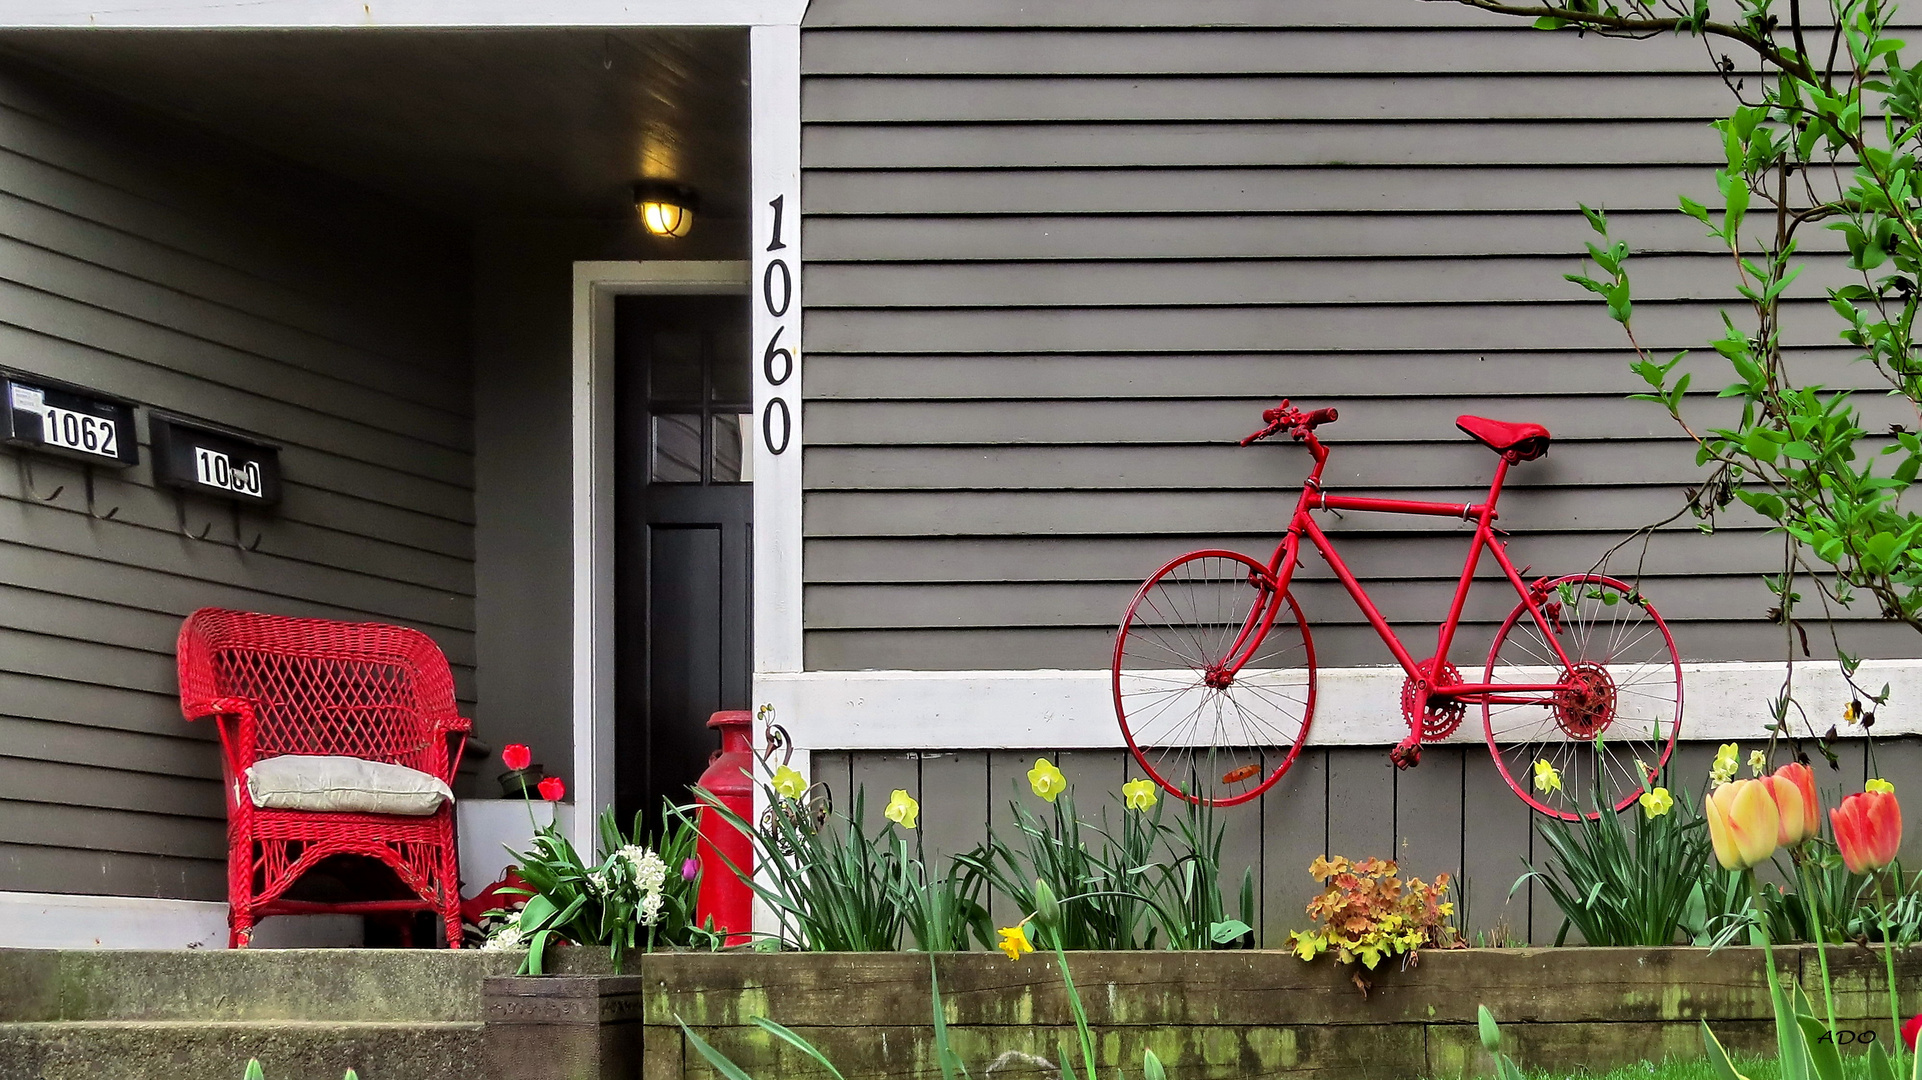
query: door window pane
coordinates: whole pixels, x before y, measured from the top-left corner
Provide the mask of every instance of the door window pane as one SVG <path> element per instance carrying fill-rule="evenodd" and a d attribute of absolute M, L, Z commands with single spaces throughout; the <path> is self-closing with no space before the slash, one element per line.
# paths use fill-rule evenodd
<path fill-rule="evenodd" d="M 751 480 L 749 469 L 751 462 L 745 441 L 751 429 L 741 414 L 714 414 L 712 418 L 712 439 L 713 457 L 710 481 L 716 483 L 746 482 Z"/>
<path fill-rule="evenodd" d="M 712 384 L 712 403 L 718 405 L 747 405 L 752 399 L 751 382 L 752 359 L 750 355 L 748 330 L 744 325 L 726 325 L 715 328 L 712 346 L 714 351 L 710 359 Z M 777 357 L 777 375 L 780 361 Z"/>
<path fill-rule="evenodd" d="M 656 400 L 697 405 L 703 401 L 702 368 L 702 335 L 697 329 L 674 329 L 660 328 L 648 333 L 648 364 L 650 397 Z"/>
<path fill-rule="evenodd" d="M 702 479 L 702 447 L 701 414 L 655 414 L 651 419 L 651 457 L 650 476 L 652 481 L 662 483 L 699 483 Z"/>

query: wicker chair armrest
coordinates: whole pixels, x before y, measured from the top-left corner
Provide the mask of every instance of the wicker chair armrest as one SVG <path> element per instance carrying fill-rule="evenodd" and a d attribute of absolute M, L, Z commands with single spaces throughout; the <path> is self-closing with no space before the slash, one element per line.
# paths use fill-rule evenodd
<path fill-rule="evenodd" d="M 466 717 L 455 715 L 442 721 L 442 727 L 444 731 L 451 734 L 456 733 L 469 733 L 472 729 L 472 720 Z"/>

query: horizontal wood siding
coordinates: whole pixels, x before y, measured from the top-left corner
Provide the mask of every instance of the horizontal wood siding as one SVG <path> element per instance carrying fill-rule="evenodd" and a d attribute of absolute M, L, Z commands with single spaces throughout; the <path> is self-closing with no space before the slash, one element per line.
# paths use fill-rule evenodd
<path fill-rule="evenodd" d="M 1507 786 L 1484 747 L 1440 744 L 1424 750 L 1419 768 L 1398 772 L 1379 748 L 1310 748 L 1259 801 L 1217 811 L 1224 835 L 1222 871 L 1231 908 L 1245 869 L 1256 871 L 1258 932 L 1264 947 L 1281 947 L 1289 931 L 1306 928 L 1305 903 L 1319 891 L 1307 872 L 1311 861 L 1322 854 L 1396 859 L 1405 874 L 1432 881 L 1441 872 L 1467 881 L 1467 927 L 1490 945 L 1501 941 L 1552 944 L 1561 928 L 1561 914 L 1537 882 L 1516 885 L 1531 863 L 1543 866 L 1549 851 L 1534 827 L 1538 819 Z M 887 825 L 882 813 L 891 791 L 903 788 L 920 801 L 922 842 L 931 861 L 971 849 L 996 829 L 1007 839 L 1013 803 L 1034 810 L 1042 805 L 1029 793 L 1025 772 L 1039 755 L 1055 761 L 1072 783 L 1081 820 L 1099 823 L 1104 805 L 1111 824 L 1122 811 L 1116 800 L 1120 784 L 1141 772 L 1124 750 L 1018 754 L 975 750 L 929 751 L 914 753 L 813 753 L 810 766 L 814 778 L 828 787 L 836 808 L 850 813 L 856 793 L 863 793 L 869 835 Z M 1818 788 L 1827 806 L 1874 775 L 1888 778 L 1905 791 L 1922 784 L 1922 739 L 1877 740 L 1872 765 L 1860 739 L 1840 745 L 1836 769 L 1815 761 Z M 1675 791 L 1701 791 L 1716 747 L 1712 744 L 1682 743 L 1669 761 Z M 1909 858 L 1922 852 L 1917 820 L 1909 821 Z M 1027 914 L 995 911 L 1000 926 Z"/>
<path fill-rule="evenodd" d="M 1277 398 L 1341 407 L 1327 477 L 1335 487 L 1420 498 L 1471 499 L 1484 488 L 1495 458 L 1453 429 L 1461 412 L 1545 423 L 1557 437 L 1548 459 L 1516 468 L 1501 508 L 1516 563 L 1546 574 L 1584 571 L 1628 531 L 1671 515 L 1700 476 L 1689 444 L 1657 406 L 1625 399 L 1639 389 L 1619 327 L 1561 275 L 1579 269 L 1589 233 L 1576 204 L 1604 205 L 1633 247 L 1639 336 L 1657 350 L 1702 348 L 1733 295 L 1727 258 L 1675 206 L 1678 193 L 1710 202 L 1722 144 L 1708 124 L 1730 101 L 1694 40 L 1621 42 L 1552 35 L 1446 3 L 1376 0 L 1139 2 L 815 0 L 804 27 L 806 666 L 815 669 L 1099 669 L 1133 587 L 1166 558 L 1200 545 L 1269 551 L 1308 461 L 1294 446 L 1235 447 Z M 1646 589 L 1689 659 L 1762 659 L 1782 652 L 1762 576 L 1781 564 L 1781 544 L 1738 507 L 1711 537 L 1677 521 L 1646 548 Z M 1465 551 L 1459 522 L 1348 516 L 1328 527 L 1419 655 Z M 1861 385 L 1821 296 L 1844 275 L 1833 236 L 1816 231 L 1784 325 L 1800 373 L 1831 386 Z M 1326 665 L 1379 664 L 1389 657 L 1316 559 L 1298 590 Z M 1712 396 L 1730 377 L 1713 353 L 1688 359 L 1704 424 L 1730 414 Z M 1459 662 L 1515 602 L 1497 583 L 1471 605 Z M 1914 634 L 1858 622 L 1847 644 L 1866 655 L 1913 655 Z M 1863 399 L 1873 426 L 1901 419 L 1882 399 Z M 1633 572 L 1640 546 L 1610 564 Z"/>
<path fill-rule="evenodd" d="M 408 624 L 430 632 L 452 660 L 463 697 L 471 702 L 474 658 L 472 421 L 468 381 L 465 249 L 406 210 L 62 84 L 12 62 L 0 64 L 0 364 L 82 384 L 154 406 L 252 431 L 283 445 L 285 501 L 275 514 L 244 513 L 154 487 L 143 412 L 141 465 L 125 472 L 94 471 L 92 513 L 82 469 L 0 449 L 0 889 L 223 899 L 226 830 L 214 731 L 181 720 L 176 697 L 173 642 L 183 615 L 204 605 Z"/>

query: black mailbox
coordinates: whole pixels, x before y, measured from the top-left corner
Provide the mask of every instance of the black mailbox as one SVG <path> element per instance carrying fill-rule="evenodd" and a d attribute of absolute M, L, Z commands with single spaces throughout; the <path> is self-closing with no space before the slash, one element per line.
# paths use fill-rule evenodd
<path fill-rule="evenodd" d="M 277 447 L 232 432 L 157 413 L 149 413 L 155 482 L 194 493 L 255 505 L 273 505 L 281 499 L 281 481 Z"/>
<path fill-rule="evenodd" d="M 138 462 L 138 448 L 131 403 L 72 385 L 22 374 L 0 375 L 0 402 L 0 440 L 34 450 L 109 467 L 127 467 Z"/>

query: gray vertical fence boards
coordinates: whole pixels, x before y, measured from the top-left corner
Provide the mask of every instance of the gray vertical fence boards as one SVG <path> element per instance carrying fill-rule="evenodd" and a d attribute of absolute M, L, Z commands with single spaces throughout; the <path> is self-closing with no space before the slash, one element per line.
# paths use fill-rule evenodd
<path fill-rule="evenodd" d="M 867 0 L 816 0 L 803 27 L 803 200 L 808 243 L 804 622 L 810 669 L 1097 668 L 1131 590 L 1162 553 L 1116 545 L 1173 535 L 1266 551 L 1307 462 L 1298 452 L 1234 448 L 1275 397 L 1342 406 L 1329 477 L 1345 487 L 1476 491 L 1495 461 L 1451 429 L 1459 411 L 1543 422 L 1559 437 L 1551 458 L 1518 468 L 1503 507 L 1519 561 L 1544 574 L 1583 569 L 1626 531 L 1666 516 L 1699 473 L 1660 410 L 1623 398 L 1638 388 L 1619 329 L 1560 276 L 1579 267 L 1588 233 L 1575 204 L 1606 205 L 1637 252 L 1638 330 L 1667 347 L 1695 347 L 1719 333 L 1718 308 L 1734 299 L 1721 257 L 1674 208 L 1677 193 L 1709 199 L 1721 145 L 1707 124 L 1729 101 L 1694 41 L 1609 42 L 1551 34 L 1444 4 L 1232 5 L 1225 12 L 1001 2 L 883 5 Z M 1712 538 L 1678 525 L 1652 548 L 1645 571 L 1688 659 L 1749 659 L 1776 654 L 1755 580 L 1770 564 L 1752 520 L 1733 518 Z M 1432 619 L 1463 552 L 1430 522 L 1341 520 L 1385 607 Z M 1386 657 L 1342 596 L 1304 599 L 1330 665 L 1379 663 Z M 1788 341 L 1853 385 L 1816 287 L 1826 257 L 1792 305 Z M 1863 626 L 1848 647 L 1874 656 L 1913 653 L 1908 635 Z M 1725 377 L 1710 356 L 1696 378 L 1704 406 Z M 1469 613 L 1484 631 L 1513 600 Z"/>
<path fill-rule="evenodd" d="M 430 632 L 448 653 L 462 698 L 473 699 L 472 433 L 466 356 L 465 257 L 461 247 L 411 214 L 87 92 L 11 61 L 0 67 L 0 338 L 9 365 L 251 431 L 282 445 L 287 497 L 276 513 L 234 516 L 222 503 L 185 502 L 152 486 L 149 449 L 128 472 L 96 471 L 93 518 L 79 467 L 0 453 L 0 726 L 13 733 L 0 755 L 0 888 L 212 899 L 224 896 L 224 817 L 213 732 L 180 719 L 173 680 L 173 634 L 185 613 L 205 605 L 411 624 Z"/>

